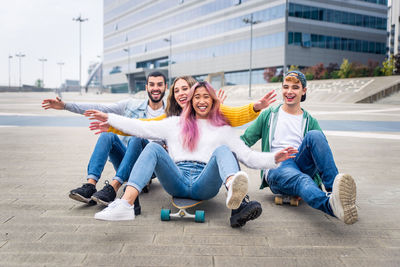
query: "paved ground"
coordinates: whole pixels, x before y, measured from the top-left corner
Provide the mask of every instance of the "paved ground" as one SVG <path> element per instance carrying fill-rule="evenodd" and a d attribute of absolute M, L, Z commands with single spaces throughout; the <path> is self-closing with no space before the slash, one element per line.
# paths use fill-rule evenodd
<path fill-rule="evenodd" d="M 400 156 L 400 131 L 388 131 L 384 128 L 366 131 L 360 126 L 351 132 L 340 129 L 345 121 L 390 122 L 391 129 L 400 123 L 399 106 L 391 105 L 316 104 L 308 103 L 305 107 L 321 121 L 342 121 L 326 133 L 340 170 L 352 174 L 356 179 L 358 191 L 359 222 L 350 226 L 309 207 L 303 202 L 299 207 L 275 206 L 270 190 L 258 190 L 259 180 L 258 171 L 246 169 L 251 177 L 250 196 L 262 203 L 263 213 L 258 220 L 248 223 L 243 229 L 232 229 L 229 225 L 229 212 L 224 205 L 225 194 L 222 189 L 217 197 L 201 205 L 206 212 L 206 222 L 202 224 L 195 223 L 189 220 L 159 221 L 160 208 L 171 208 L 169 198 L 157 181 L 152 185 L 150 193 L 141 195 L 142 213 L 134 222 L 98 222 L 92 217 L 101 207 L 83 205 L 68 198 L 68 191 L 84 182 L 87 162 L 97 138 L 85 127 L 46 126 L 45 122 L 37 126 L 0 126 L 0 266 L 24 265 L 33 266 L 114 266 L 161 266 L 166 265 L 229 266 L 400 266 Z M 5 115 L 14 116 L 18 120 L 17 114 L 46 116 L 50 119 L 57 115 L 62 115 L 61 123 L 66 118 L 79 116 L 63 111 L 44 111 L 39 108 L 44 94 L 1 93 L 0 98 L 0 118 Z M 106 102 L 122 99 L 125 95 L 84 95 L 65 94 L 65 99 Z M 113 178 L 113 169 L 109 163 L 103 174 L 102 181 Z M 231 103 L 242 103 L 248 100 L 231 100 Z"/>

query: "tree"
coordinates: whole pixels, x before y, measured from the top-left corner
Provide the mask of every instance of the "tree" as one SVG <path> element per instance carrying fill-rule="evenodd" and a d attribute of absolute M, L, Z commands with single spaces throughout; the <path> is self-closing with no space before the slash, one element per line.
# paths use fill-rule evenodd
<path fill-rule="evenodd" d="M 289 72 L 290 71 L 299 70 L 299 67 L 296 65 L 291 65 L 288 71 Z"/>
<path fill-rule="evenodd" d="M 263 75 L 265 81 L 267 82 L 271 82 L 271 80 L 276 74 L 277 68 L 275 67 L 268 67 L 270 68 L 265 68 Z"/>
<path fill-rule="evenodd" d="M 369 74 L 368 68 L 367 66 L 360 63 L 352 63 L 353 68 L 351 69 L 354 70 L 350 73 L 349 78 L 360 77 L 367 77 Z"/>
<path fill-rule="evenodd" d="M 35 82 L 35 86 L 39 88 L 43 88 L 43 81 L 41 79 L 37 79 Z"/>
<path fill-rule="evenodd" d="M 388 59 L 382 62 L 383 68 L 382 66 L 382 71 L 385 76 L 388 76 L 393 75 L 394 69 L 395 64 L 394 57 L 391 55 Z"/>
<path fill-rule="evenodd" d="M 340 78 L 348 78 L 351 72 L 352 67 L 348 60 L 349 59 L 344 58 L 340 67 L 339 72 L 338 74 Z"/>
<path fill-rule="evenodd" d="M 396 54 L 394 57 L 394 74 L 399 75 L 400 73 L 400 54 Z"/>
<path fill-rule="evenodd" d="M 368 60 L 367 66 L 368 72 L 368 77 L 377 76 L 375 75 L 374 74 L 375 68 L 379 66 L 379 62 L 376 61 Z"/>
<path fill-rule="evenodd" d="M 311 67 L 311 69 L 313 76 L 314 79 L 321 79 L 323 78 L 326 71 L 325 67 L 324 69 L 324 65 L 323 63 L 319 63 Z"/>
<path fill-rule="evenodd" d="M 332 73 L 334 71 L 339 70 L 339 65 L 336 63 L 329 63 L 327 67 L 326 68 L 326 69 L 328 73 Z"/>

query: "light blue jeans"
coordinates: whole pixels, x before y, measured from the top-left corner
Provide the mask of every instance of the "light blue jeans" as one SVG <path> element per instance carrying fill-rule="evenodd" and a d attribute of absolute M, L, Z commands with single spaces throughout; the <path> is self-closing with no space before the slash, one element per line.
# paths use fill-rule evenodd
<path fill-rule="evenodd" d="M 231 150 L 226 146 L 219 146 L 213 153 L 208 163 L 195 162 L 191 161 L 174 162 L 164 148 L 157 144 L 153 143 L 149 143 L 140 155 L 135 164 L 131 172 L 127 185 L 132 186 L 140 192 L 149 181 L 154 171 L 159 181 L 168 194 L 175 197 L 189 198 L 199 200 L 205 200 L 210 199 L 217 195 L 222 184 L 225 183 L 226 179 L 239 171 L 239 166 Z"/>
<path fill-rule="evenodd" d="M 284 161 L 278 168 L 269 170 L 267 178 L 267 181 L 272 192 L 278 194 L 297 196 L 301 197 L 307 204 L 313 207 L 333 216 L 332 210 L 329 203 L 329 198 L 326 193 L 321 190 L 311 178 L 317 173 L 321 176 L 322 181 L 327 191 L 331 191 L 333 183 L 338 171 L 334 161 L 332 153 L 325 136 L 321 131 L 313 130 L 306 134 L 303 141 L 298 150 L 299 151 L 295 158 Z"/>
<path fill-rule="evenodd" d="M 87 179 L 93 179 L 97 182 L 101 176 L 103 170 L 108 158 L 109 158 L 114 167 L 116 174 L 113 180 L 117 180 L 121 184 L 128 180 L 131 171 L 140 154 L 149 141 L 144 139 L 131 136 L 126 147 L 117 135 L 109 132 L 108 132 L 100 135 L 90 159 L 87 170 L 88 170 L 88 174 Z"/>

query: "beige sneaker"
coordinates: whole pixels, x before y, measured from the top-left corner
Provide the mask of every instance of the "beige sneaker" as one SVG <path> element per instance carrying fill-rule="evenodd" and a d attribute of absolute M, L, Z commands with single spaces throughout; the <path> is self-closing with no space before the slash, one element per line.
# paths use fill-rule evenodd
<path fill-rule="evenodd" d="M 329 203 L 335 216 L 342 221 L 347 224 L 352 224 L 356 222 L 358 218 L 356 203 L 356 185 L 354 180 L 351 175 L 347 174 L 338 174 L 335 179 L 333 184 L 332 193 L 330 196 Z"/>
<path fill-rule="evenodd" d="M 233 177 L 227 186 L 228 186 L 228 190 L 226 202 L 226 206 L 230 209 L 237 209 L 248 192 L 248 180 L 249 182 L 248 176 L 245 172 L 241 171 L 238 171 Z"/>

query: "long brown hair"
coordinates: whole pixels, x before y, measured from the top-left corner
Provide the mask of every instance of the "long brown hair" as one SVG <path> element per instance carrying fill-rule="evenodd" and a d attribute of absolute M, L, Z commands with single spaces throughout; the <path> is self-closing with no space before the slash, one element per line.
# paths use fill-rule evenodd
<path fill-rule="evenodd" d="M 182 109 L 176 101 L 175 99 L 175 95 L 174 90 L 176 82 L 181 79 L 185 80 L 188 84 L 190 89 L 195 83 L 196 85 L 197 81 L 191 76 L 180 76 L 175 79 L 171 87 L 170 86 L 169 94 L 167 100 L 167 105 L 165 111 L 167 117 L 174 116 L 180 116 Z"/>

